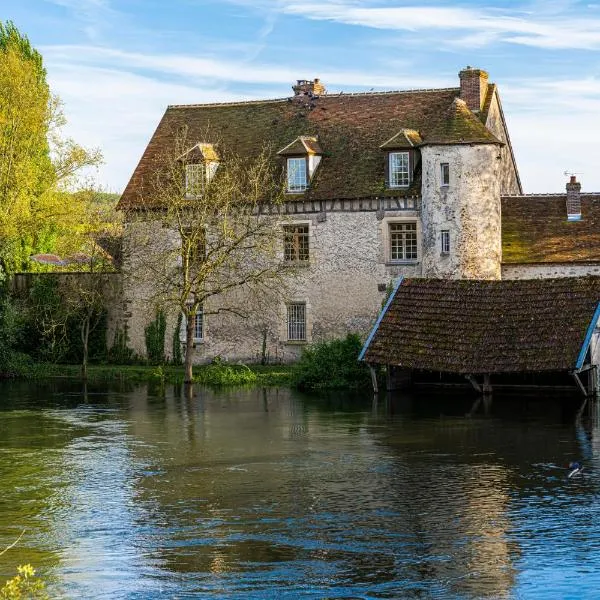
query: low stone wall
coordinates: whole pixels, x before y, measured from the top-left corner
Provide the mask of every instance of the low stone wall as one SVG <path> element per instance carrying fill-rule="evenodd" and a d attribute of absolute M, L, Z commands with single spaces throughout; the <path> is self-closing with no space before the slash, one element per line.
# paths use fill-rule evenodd
<path fill-rule="evenodd" d="M 589 275 L 600 275 L 600 263 L 532 263 L 528 264 L 502 264 L 502 279 L 526 279 L 549 278 L 572 277 L 579 277 Z"/>

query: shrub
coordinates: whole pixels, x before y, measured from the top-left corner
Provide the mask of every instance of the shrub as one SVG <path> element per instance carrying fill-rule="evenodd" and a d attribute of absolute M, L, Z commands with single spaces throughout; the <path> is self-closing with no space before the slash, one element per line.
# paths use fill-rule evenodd
<path fill-rule="evenodd" d="M 346 338 L 312 344 L 305 348 L 299 361 L 295 366 L 293 372 L 293 383 L 298 389 L 305 390 L 330 389 L 355 389 L 368 386 L 370 382 L 368 367 L 363 363 L 359 363 L 358 359 L 362 346 L 359 336 L 355 334 L 348 334 Z"/>
<path fill-rule="evenodd" d="M 145 338 L 148 361 L 152 365 L 157 365 L 164 364 L 165 360 L 164 348 L 166 327 L 166 319 L 163 311 L 158 309 L 155 320 L 150 323 L 145 329 Z"/>
<path fill-rule="evenodd" d="M 195 382 L 211 386 L 233 386 L 253 384 L 257 382 L 257 374 L 245 365 L 227 365 L 222 363 L 218 358 L 213 363 L 197 370 L 194 380 Z"/>
<path fill-rule="evenodd" d="M 113 344 L 108 350 L 107 354 L 108 362 L 112 364 L 127 365 L 136 364 L 140 361 L 133 349 L 128 346 L 128 337 L 127 326 L 122 330 L 117 328 L 114 335 Z"/>
<path fill-rule="evenodd" d="M 4 586 L 0 589 L 0 600 L 49 600 L 49 596 L 45 590 L 45 584 L 39 579 L 35 577 L 35 571 L 30 564 L 17 567 L 18 574 L 14 577 L 6 582 Z"/>

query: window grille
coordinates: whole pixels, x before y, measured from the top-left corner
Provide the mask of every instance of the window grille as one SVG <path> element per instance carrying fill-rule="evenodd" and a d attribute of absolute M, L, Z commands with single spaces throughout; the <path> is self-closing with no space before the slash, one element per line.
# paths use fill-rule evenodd
<path fill-rule="evenodd" d="M 201 163 L 197 163 L 193 164 L 185 164 L 185 191 L 187 196 L 196 196 L 202 194 L 204 187 L 204 172 L 205 166 Z"/>
<path fill-rule="evenodd" d="M 450 234 L 449 230 L 442 230 L 441 233 L 441 253 L 444 254 L 449 254 L 450 250 Z"/>
<path fill-rule="evenodd" d="M 306 305 L 303 303 L 292 303 L 287 305 L 287 325 L 288 341 L 306 341 Z"/>
<path fill-rule="evenodd" d="M 390 257 L 392 261 L 409 260 L 417 260 L 417 232 L 416 223 L 412 223 L 390 223 L 389 227 L 390 241 Z"/>
<path fill-rule="evenodd" d="M 402 152 L 400 153 L 390 153 L 389 158 L 389 171 L 390 187 L 404 187 L 408 186 L 410 182 L 409 163 L 409 152 Z"/>
<path fill-rule="evenodd" d="M 450 182 L 450 174 L 449 163 L 441 163 L 441 185 L 444 186 L 448 186 Z"/>
<path fill-rule="evenodd" d="M 204 192 L 205 184 L 210 182 L 213 178 L 219 166 L 218 161 L 212 161 L 207 163 L 202 162 L 189 164 L 185 164 L 185 190 L 186 196 L 199 196 Z"/>
<path fill-rule="evenodd" d="M 306 158 L 287 158 L 287 191 L 292 193 L 305 191 L 307 188 L 307 179 Z"/>
<path fill-rule="evenodd" d="M 201 305 L 197 310 L 194 316 L 194 340 L 203 340 L 203 310 Z"/>
<path fill-rule="evenodd" d="M 309 225 L 291 225 L 289 226 L 284 226 L 284 260 L 287 262 L 307 262 L 309 259 Z"/>

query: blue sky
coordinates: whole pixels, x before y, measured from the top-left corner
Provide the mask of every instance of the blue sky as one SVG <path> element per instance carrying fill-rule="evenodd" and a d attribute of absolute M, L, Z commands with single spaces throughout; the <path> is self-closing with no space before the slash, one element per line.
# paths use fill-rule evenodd
<path fill-rule="evenodd" d="M 525 192 L 562 192 L 567 179 L 565 171 L 578 173 L 584 191 L 600 191 L 600 3 L 570 0 L 497 0 L 493 2 L 430 0 L 25 0 L 3 0 L 3 19 L 11 19 L 44 55 L 51 87 L 64 100 L 69 134 L 82 144 L 101 147 L 106 161 L 97 174 L 98 181 L 112 191 L 122 191 L 167 105 L 289 96 L 295 79 L 320 77 L 330 92 L 408 89 L 458 86 L 458 71 L 467 65 L 485 68 L 499 88 Z"/>

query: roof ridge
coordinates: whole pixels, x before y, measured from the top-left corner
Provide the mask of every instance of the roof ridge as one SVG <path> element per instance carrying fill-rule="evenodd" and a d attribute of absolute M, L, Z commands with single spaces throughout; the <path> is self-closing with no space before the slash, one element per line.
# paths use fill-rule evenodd
<path fill-rule="evenodd" d="M 501 195 L 501 198 L 513 198 L 517 199 L 526 198 L 539 198 L 560 197 L 562 198 L 566 196 L 566 190 L 565 192 L 549 193 L 540 193 L 518 194 L 514 195 L 514 194 Z M 600 196 L 600 192 L 581 192 L 580 195 L 581 197 L 588 196 Z"/>
<path fill-rule="evenodd" d="M 390 94 L 407 94 L 429 92 L 440 92 L 459 91 L 458 87 L 451 87 L 447 88 L 428 88 L 401 90 L 370 91 L 362 92 L 350 92 L 328 93 L 318 96 L 321 98 L 330 98 L 348 96 L 376 96 Z M 179 104 L 167 105 L 167 109 L 188 108 L 202 108 L 226 106 L 246 105 L 253 104 L 266 104 L 282 102 L 288 102 L 293 96 L 270 99 L 241 100 L 225 102 Z"/>

